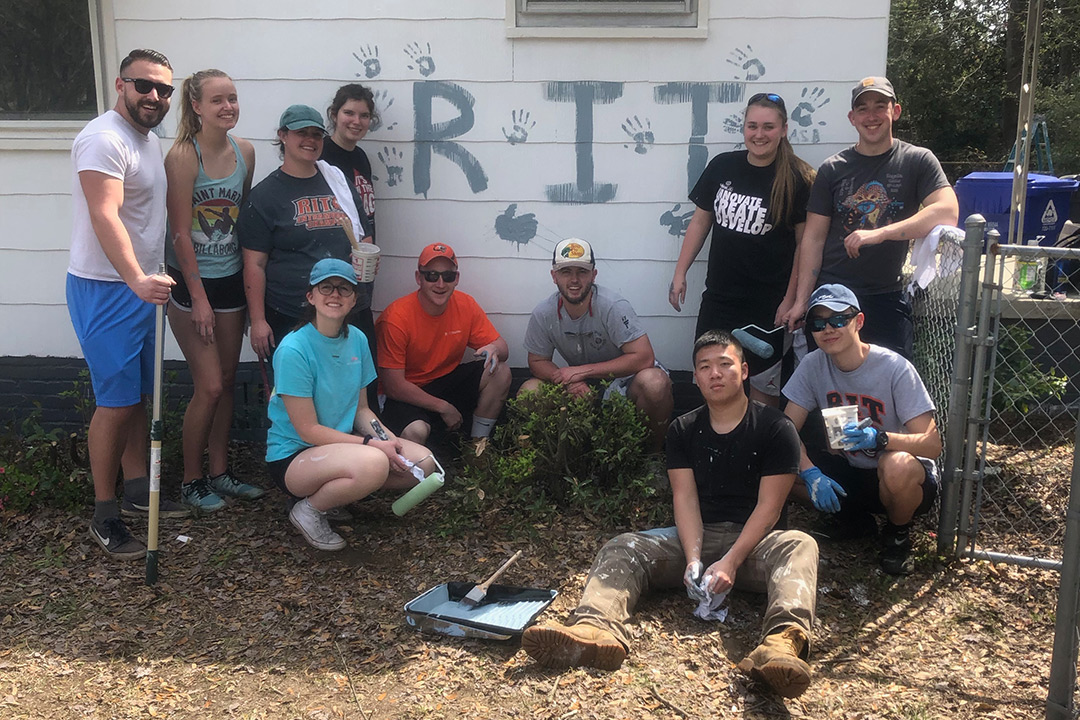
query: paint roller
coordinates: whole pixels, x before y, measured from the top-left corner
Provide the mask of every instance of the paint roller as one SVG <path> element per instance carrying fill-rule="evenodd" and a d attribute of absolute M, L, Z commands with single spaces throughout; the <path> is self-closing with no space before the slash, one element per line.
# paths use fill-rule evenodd
<path fill-rule="evenodd" d="M 425 477 L 418 463 L 414 464 L 409 461 L 405 460 L 412 473 L 418 479 L 419 483 L 395 501 L 391 507 L 395 515 L 401 517 L 444 485 L 445 479 L 445 471 L 433 455 L 429 455 L 437 469 Z"/>
<path fill-rule="evenodd" d="M 768 359 L 774 355 L 775 351 L 772 344 L 755 336 L 750 334 L 747 330 L 754 329 L 767 335 L 779 331 L 783 331 L 783 326 L 775 328 L 771 330 L 766 330 L 754 324 L 749 325 L 733 330 L 732 335 L 746 350 L 763 359 Z"/>

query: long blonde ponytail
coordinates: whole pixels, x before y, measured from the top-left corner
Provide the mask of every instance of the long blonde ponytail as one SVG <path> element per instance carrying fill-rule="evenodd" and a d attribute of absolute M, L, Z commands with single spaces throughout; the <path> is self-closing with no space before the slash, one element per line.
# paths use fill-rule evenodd
<path fill-rule="evenodd" d="M 176 143 L 191 143 L 201 128 L 201 120 L 192 105 L 193 102 L 200 101 L 202 97 L 203 83 L 210 78 L 222 77 L 232 79 L 224 72 L 216 68 L 199 71 L 184 79 L 181 90 L 181 104 Z"/>

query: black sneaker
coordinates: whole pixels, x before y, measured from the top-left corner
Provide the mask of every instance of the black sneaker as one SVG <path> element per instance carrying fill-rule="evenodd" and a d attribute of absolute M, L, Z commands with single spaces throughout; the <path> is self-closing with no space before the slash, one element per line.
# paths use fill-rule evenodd
<path fill-rule="evenodd" d="M 134 537 L 120 518 L 114 517 L 100 522 L 92 520 L 90 526 L 89 533 L 92 539 L 111 557 L 118 559 L 139 559 L 146 556 L 146 545 Z"/>
<path fill-rule="evenodd" d="M 898 576 L 909 575 L 914 572 L 913 545 L 908 527 L 899 528 L 888 524 L 882 538 L 882 549 L 880 559 L 882 570 L 888 574 Z"/>
<path fill-rule="evenodd" d="M 189 517 L 191 513 L 189 508 L 179 503 L 159 497 L 159 518 L 184 518 Z M 147 517 L 149 513 L 149 499 L 131 501 L 126 498 L 120 503 L 120 509 L 122 514 L 129 517 Z"/>
<path fill-rule="evenodd" d="M 146 517 L 149 513 L 149 479 L 145 477 L 132 480 L 124 480 L 124 486 L 123 499 L 120 505 L 121 514 L 131 517 Z M 182 518 L 190 516 L 191 512 L 187 507 L 181 504 L 159 496 L 158 508 L 159 518 Z"/>

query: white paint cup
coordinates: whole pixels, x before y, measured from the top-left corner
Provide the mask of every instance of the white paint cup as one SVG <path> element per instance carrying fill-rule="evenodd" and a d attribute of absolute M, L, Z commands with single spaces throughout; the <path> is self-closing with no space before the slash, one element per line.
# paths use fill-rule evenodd
<path fill-rule="evenodd" d="M 369 283 L 375 280 L 378 261 L 381 252 L 379 247 L 370 243 L 360 243 L 358 248 L 354 248 L 351 253 L 352 264 L 357 276 L 359 282 Z"/>
<path fill-rule="evenodd" d="M 858 405 L 849 405 L 822 409 L 822 414 L 830 446 L 832 449 L 843 450 L 843 428 L 847 423 L 858 423 Z"/>

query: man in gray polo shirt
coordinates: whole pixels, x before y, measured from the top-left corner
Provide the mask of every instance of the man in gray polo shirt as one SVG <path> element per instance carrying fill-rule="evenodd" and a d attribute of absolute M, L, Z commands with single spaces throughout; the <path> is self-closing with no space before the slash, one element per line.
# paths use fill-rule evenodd
<path fill-rule="evenodd" d="M 652 346 L 630 303 L 618 294 L 594 284 L 597 273 L 593 251 L 589 243 L 575 237 L 558 242 L 553 253 L 551 276 L 558 290 L 534 308 L 524 340 L 532 378 L 524 383 L 520 392 L 536 391 L 542 381 L 562 384 L 573 395 L 584 395 L 601 380 L 613 380 L 604 397 L 614 392 L 622 393 L 649 417 L 651 429 L 650 448 L 660 450 L 673 409 L 672 385 L 666 371 L 656 362 Z M 567 363 L 568 367 L 559 367 L 552 361 L 556 349 Z"/>

